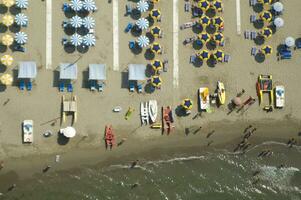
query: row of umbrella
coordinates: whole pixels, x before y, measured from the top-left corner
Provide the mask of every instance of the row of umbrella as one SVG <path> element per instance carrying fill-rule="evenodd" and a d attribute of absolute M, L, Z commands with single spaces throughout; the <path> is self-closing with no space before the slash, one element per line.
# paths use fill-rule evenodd
<path fill-rule="evenodd" d="M 93 29 L 95 26 L 95 22 L 94 18 L 93 18 L 89 16 L 82 18 L 76 15 L 77 16 L 73 16 L 68 22 L 71 26 L 75 28 L 79 28 L 79 27 L 83 26 L 88 29 Z"/>
<path fill-rule="evenodd" d="M 221 32 L 217 32 L 211 35 L 210 34 L 206 32 L 203 32 L 198 35 L 198 40 L 199 40 L 204 43 L 206 43 L 210 41 L 211 40 L 216 41 L 214 42 L 222 43 L 224 40 L 224 36 Z"/>
<path fill-rule="evenodd" d="M 1 43 L 6 46 L 8 46 L 12 45 L 14 41 L 18 44 L 24 45 L 23 44 L 27 43 L 28 39 L 28 37 L 26 33 L 24 32 L 17 32 L 14 37 L 12 35 L 8 34 L 3 35 L 1 39 Z"/>
<path fill-rule="evenodd" d="M 212 18 L 207 17 L 209 16 L 204 15 L 200 17 L 198 21 L 199 23 L 200 24 L 205 27 L 209 25 L 211 23 L 215 26 L 220 27 L 224 25 L 224 19 L 220 16 L 216 16 Z"/>
<path fill-rule="evenodd" d="M 139 47 L 143 48 L 149 46 L 150 44 L 150 40 L 147 36 L 143 35 L 141 36 L 139 36 L 137 40 L 137 42 L 139 46 Z M 150 33 L 155 37 L 159 37 L 160 33 L 161 35 L 161 31 L 160 27 L 156 26 L 155 26 L 151 28 Z"/>
<path fill-rule="evenodd" d="M 15 5 L 17 7 L 23 9 L 27 9 L 28 7 L 28 0 L 2 0 L 2 4 L 9 8 Z"/>
<path fill-rule="evenodd" d="M 210 8 L 212 8 L 219 12 L 221 12 L 223 9 L 223 5 L 221 0 L 215 0 L 211 2 L 207 0 L 201 0 L 199 1 L 198 2 L 197 7 L 204 11 L 206 11 Z"/>
<path fill-rule="evenodd" d="M 212 53 L 210 53 L 207 49 L 206 51 L 205 49 L 201 51 L 196 54 L 196 56 L 200 59 L 204 61 L 208 60 L 211 56 L 218 61 L 221 61 L 219 62 L 223 61 L 224 57 L 224 52 L 221 50 L 216 50 Z"/>
<path fill-rule="evenodd" d="M 71 0 L 69 5 L 72 10 L 77 11 L 85 10 L 89 12 L 96 11 L 97 9 L 97 7 L 94 0 Z"/>
<path fill-rule="evenodd" d="M 21 13 L 17 14 L 14 18 L 12 15 L 8 14 L 3 15 L 1 23 L 8 27 L 14 24 L 14 21 L 17 25 L 22 26 L 27 26 L 28 22 L 28 18 L 25 14 Z"/>
<path fill-rule="evenodd" d="M 83 44 L 87 46 L 95 46 L 96 40 L 95 36 L 92 34 L 88 34 L 84 36 L 79 35 L 79 34 L 76 33 L 71 36 L 70 37 L 70 43 L 75 46 L 79 46 Z"/>

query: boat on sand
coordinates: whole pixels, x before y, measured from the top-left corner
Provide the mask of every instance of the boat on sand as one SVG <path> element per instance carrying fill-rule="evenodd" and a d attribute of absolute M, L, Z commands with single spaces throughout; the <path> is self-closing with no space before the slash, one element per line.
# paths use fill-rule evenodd
<path fill-rule="evenodd" d="M 149 117 L 152 123 L 155 123 L 156 121 L 158 109 L 157 106 L 157 101 L 155 100 L 150 100 L 148 104 Z"/>
<path fill-rule="evenodd" d="M 105 130 L 105 138 L 104 136 L 106 148 L 110 147 L 108 148 L 112 149 L 112 148 L 115 144 L 115 137 L 112 129 L 112 125 L 106 125 Z"/>
<path fill-rule="evenodd" d="M 224 84 L 222 82 L 218 81 L 217 84 L 217 90 L 218 98 L 220 105 L 224 105 L 225 103 L 225 101 L 226 97 Z"/>

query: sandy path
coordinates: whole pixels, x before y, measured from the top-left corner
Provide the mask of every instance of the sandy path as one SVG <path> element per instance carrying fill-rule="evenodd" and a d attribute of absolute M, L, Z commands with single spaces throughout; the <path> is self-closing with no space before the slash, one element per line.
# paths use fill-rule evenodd
<path fill-rule="evenodd" d="M 119 13 L 118 4 L 118 0 L 113 0 L 113 69 L 114 71 L 118 71 L 119 69 L 119 27 Z"/>
<path fill-rule="evenodd" d="M 46 38 L 46 69 L 51 69 L 52 61 L 52 0 L 47 0 L 46 3 Z"/>
<path fill-rule="evenodd" d="M 173 65 L 174 63 L 173 70 L 173 84 L 174 88 L 178 88 L 179 84 L 179 55 L 178 51 L 179 47 L 179 32 L 178 34 L 179 26 L 179 13 L 178 4 L 178 0 L 173 0 Z"/>

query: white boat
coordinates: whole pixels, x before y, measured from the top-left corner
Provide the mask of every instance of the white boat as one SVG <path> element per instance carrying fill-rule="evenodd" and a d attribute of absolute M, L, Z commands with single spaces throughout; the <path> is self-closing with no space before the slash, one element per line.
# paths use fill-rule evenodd
<path fill-rule="evenodd" d="M 32 143 L 33 141 L 33 120 L 24 120 L 23 123 L 23 143 Z"/>
<path fill-rule="evenodd" d="M 142 125 L 147 125 L 149 122 L 149 118 L 148 107 L 148 103 L 146 102 L 141 102 L 140 106 L 140 110 L 141 120 Z"/>
<path fill-rule="evenodd" d="M 156 121 L 158 109 L 157 106 L 157 101 L 155 100 L 150 100 L 149 102 L 149 106 L 148 110 L 149 112 L 149 116 L 151 120 L 152 123 L 155 123 Z"/>
<path fill-rule="evenodd" d="M 285 90 L 284 86 L 280 85 L 278 86 L 276 86 L 275 89 L 275 104 L 276 108 L 283 108 L 285 104 Z"/>
<path fill-rule="evenodd" d="M 200 88 L 199 89 L 199 98 L 200 110 L 205 111 L 209 109 L 210 107 L 209 89 L 206 87 L 202 87 Z"/>

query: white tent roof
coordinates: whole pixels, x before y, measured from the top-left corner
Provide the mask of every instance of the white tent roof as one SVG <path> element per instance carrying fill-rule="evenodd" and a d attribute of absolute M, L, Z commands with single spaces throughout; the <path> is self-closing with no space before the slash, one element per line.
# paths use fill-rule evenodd
<path fill-rule="evenodd" d="M 77 79 L 77 64 L 65 63 L 61 63 L 60 66 L 60 79 L 69 79 L 73 80 Z"/>
<path fill-rule="evenodd" d="M 35 78 L 37 74 L 37 69 L 36 62 L 32 61 L 21 61 L 23 62 L 19 62 L 19 65 L 18 78 Z"/>
<path fill-rule="evenodd" d="M 146 65 L 144 64 L 129 64 L 129 75 L 128 79 L 131 80 L 146 80 L 146 74 L 145 76 L 146 69 Z"/>
<path fill-rule="evenodd" d="M 89 80 L 106 80 L 106 65 L 104 64 L 89 64 Z"/>

